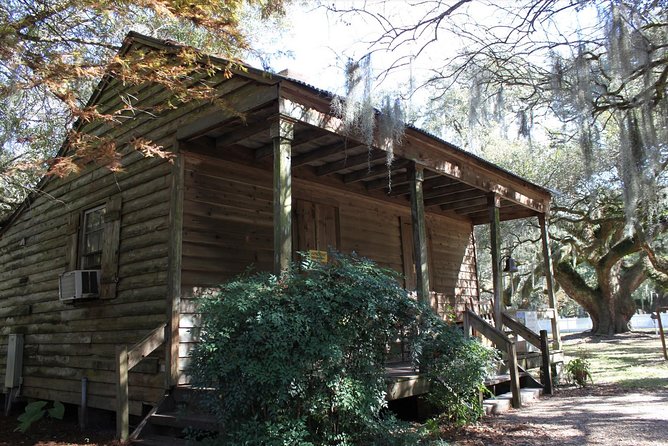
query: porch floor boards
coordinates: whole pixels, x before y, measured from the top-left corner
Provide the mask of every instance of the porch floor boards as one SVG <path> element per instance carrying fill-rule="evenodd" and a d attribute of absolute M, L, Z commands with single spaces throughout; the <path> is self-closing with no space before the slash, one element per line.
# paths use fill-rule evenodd
<path fill-rule="evenodd" d="M 418 371 L 414 370 L 411 362 L 399 362 L 387 363 L 385 367 L 388 384 L 387 395 L 386 397 L 388 401 L 424 394 L 429 391 L 429 387 L 428 380 L 424 377 L 420 375 Z"/>

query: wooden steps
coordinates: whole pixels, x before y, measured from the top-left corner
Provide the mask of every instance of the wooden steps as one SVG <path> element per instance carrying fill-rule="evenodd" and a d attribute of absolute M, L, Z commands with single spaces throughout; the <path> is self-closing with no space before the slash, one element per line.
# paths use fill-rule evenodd
<path fill-rule="evenodd" d="M 199 438 L 213 434 L 218 430 L 215 418 L 203 409 L 203 404 L 208 393 L 207 391 L 197 390 L 187 387 L 177 387 L 170 392 L 156 408 L 142 422 L 132 435 L 131 440 L 133 444 L 151 446 L 176 446 L 195 445 L 200 444 L 193 438 Z"/>
<path fill-rule="evenodd" d="M 512 408 L 512 404 L 511 379 L 509 374 L 500 373 L 487 379 L 484 384 L 494 396 L 483 400 L 483 408 L 486 415 L 504 413 Z M 537 400 L 543 392 L 543 385 L 535 379 L 533 375 L 518 366 L 520 389 L 519 389 L 521 405 L 523 407 Z"/>
<path fill-rule="evenodd" d="M 485 412 L 485 415 L 495 415 L 509 411 L 512 407 L 512 393 L 508 392 L 497 396 L 483 400 L 483 408 Z M 542 393 L 542 389 L 536 388 L 521 388 L 520 393 L 522 406 L 529 405 L 539 399 L 539 398 Z"/>
<path fill-rule="evenodd" d="M 197 443 L 186 439 L 178 438 L 170 436 L 166 436 L 153 434 L 146 436 L 146 437 L 131 441 L 133 445 L 134 444 L 144 446 L 195 446 Z"/>

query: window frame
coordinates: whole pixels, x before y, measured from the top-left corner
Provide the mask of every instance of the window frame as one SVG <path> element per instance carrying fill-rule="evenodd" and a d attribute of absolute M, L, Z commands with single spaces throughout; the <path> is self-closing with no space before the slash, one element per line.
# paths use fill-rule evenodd
<path fill-rule="evenodd" d="M 79 235 L 79 248 L 77 253 L 78 257 L 78 265 L 80 269 L 87 270 L 102 270 L 102 258 L 104 250 L 105 223 L 106 207 L 106 203 L 103 203 L 87 209 L 82 212 L 81 223 L 81 229 Z M 95 212 L 102 210 L 101 225 L 93 231 L 88 231 L 87 228 L 88 217 Z M 87 237 L 93 233 L 99 233 L 99 249 L 95 251 L 85 252 L 87 244 Z M 99 262 L 91 267 L 86 264 L 88 256 L 99 255 Z"/>

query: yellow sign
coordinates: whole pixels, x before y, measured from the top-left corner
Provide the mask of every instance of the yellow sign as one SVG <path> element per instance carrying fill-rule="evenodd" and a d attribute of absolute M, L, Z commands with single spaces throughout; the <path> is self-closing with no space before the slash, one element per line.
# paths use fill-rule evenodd
<path fill-rule="evenodd" d="M 311 250 L 309 250 L 309 257 L 312 261 L 316 261 L 323 264 L 328 262 L 328 255 L 327 251 Z"/>

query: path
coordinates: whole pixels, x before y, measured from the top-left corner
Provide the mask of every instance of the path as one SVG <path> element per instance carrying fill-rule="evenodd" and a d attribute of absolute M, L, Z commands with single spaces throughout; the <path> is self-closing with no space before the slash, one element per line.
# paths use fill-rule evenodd
<path fill-rule="evenodd" d="M 451 435 L 451 444 L 465 446 L 537 446 L 550 445 L 579 446 L 584 445 L 627 446 L 668 446 L 668 365 L 661 356 L 658 336 L 646 332 L 618 335 L 613 338 L 594 338 L 583 335 L 571 335 L 566 337 L 566 352 L 572 355 L 584 353 L 592 365 L 595 385 L 580 389 L 572 387 L 560 388 L 554 396 L 545 396 L 530 406 L 497 416 L 487 417 L 478 425 L 464 428 Z"/>
<path fill-rule="evenodd" d="M 651 446 L 668 445 L 668 389 L 655 392 L 641 391 L 625 392 L 616 387 L 599 386 L 591 389 L 575 389 L 564 391 L 553 397 L 545 397 L 538 402 L 520 411 L 512 411 L 496 417 L 489 418 L 480 426 L 470 428 L 469 438 L 455 443 L 462 445 L 509 446 L 562 445 L 566 446 L 595 445 L 608 445 Z"/>

